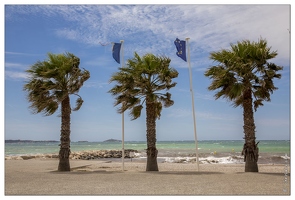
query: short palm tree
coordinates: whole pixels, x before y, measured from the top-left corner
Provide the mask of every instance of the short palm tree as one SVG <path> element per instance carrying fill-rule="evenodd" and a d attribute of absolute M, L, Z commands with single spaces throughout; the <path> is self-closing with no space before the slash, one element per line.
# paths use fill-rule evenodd
<path fill-rule="evenodd" d="M 146 151 L 147 155 L 147 160 L 146 171 L 158 171 L 157 158 L 158 151 L 156 148 L 156 119 L 160 118 L 162 107 L 170 107 L 175 103 L 171 98 L 171 93 L 165 92 L 177 84 L 171 80 L 179 75 L 175 69 L 169 67 L 171 59 L 163 56 L 159 57 L 152 54 L 145 54 L 142 58 L 135 52 L 133 59 L 128 59 L 126 67 L 119 68 L 119 71 L 113 74 L 109 82 L 115 81 L 117 83 L 109 92 L 116 98 L 115 106 L 121 104 L 121 106 L 118 110 L 119 113 L 122 113 L 129 109 L 132 120 L 139 118 L 144 104 L 145 102 L 146 110 L 146 127 L 147 147 Z"/>
<path fill-rule="evenodd" d="M 240 106 L 243 108 L 244 130 L 244 137 L 245 141 L 242 153 L 244 156 L 245 168 L 245 172 L 258 172 L 258 167 L 257 163 L 258 159 L 258 143 L 256 143 L 255 128 L 253 109 L 256 111 L 259 106 L 263 106 L 263 101 L 271 101 L 270 96 L 274 90 L 279 89 L 274 86 L 273 79 L 276 78 L 281 79 L 281 74 L 276 73 L 284 68 L 268 61 L 269 60 L 277 56 L 277 51 L 271 51 L 271 48 L 267 46 L 267 40 L 261 39 L 257 42 L 250 42 L 249 40 L 245 40 L 236 44 L 231 44 L 231 50 L 222 50 L 218 52 L 211 52 L 210 59 L 219 63 L 215 66 L 211 66 L 205 73 L 205 76 L 212 78 L 212 82 L 208 89 L 211 90 L 219 90 L 215 95 L 216 99 L 223 97 L 233 102 L 233 106 L 236 107 Z"/>
<path fill-rule="evenodd" d="M 58 171 L 70 171 L 69 154 L 70 156 L 70 118 L 71 112 L 70 99 L 70 95 L 74 94 L 78 97 L 76 101 L 76 106 L 73 111 L 79 110 L 83 102 L 82 98 L 77 94 L 85 81 L 90 77 L 90 73 L 86 70 L 79 69 L 80 59 L 71 53 L 59 54 L 54 54 L 48 53 L 48 60 L 42 61 L 44 62 L 39 61 L 34 64 L 26 71 L 30 77 L 29 81 L 24 85 L 24 89 L 27 93 L 28 100 L 31 104 L 30 107 L 34 114 L 42 112 L 47 116 L 51 115 L 57 111 L 61 104 L 61 128 L 60 141 L 59 162 Z"/>

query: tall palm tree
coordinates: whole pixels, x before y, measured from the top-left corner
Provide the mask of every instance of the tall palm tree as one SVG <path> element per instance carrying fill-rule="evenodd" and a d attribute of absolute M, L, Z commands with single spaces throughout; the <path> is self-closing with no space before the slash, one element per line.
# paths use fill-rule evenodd
<path fill-rule="evenodd" d="M 215 95 L 216 99 L 223 97 L 233 102 L 233 106 L 236 107 L 240 106 L 243 108 L 244 132 L 244 137 L 245 141 L 242 153 L 244 156 L 245 168 L 245 172 L 258 172 L 258 167 L 257 163 L 258 159 L 258 143 L 256 143 L 253 107 L 255 112 L 259 106 L 263 106 L 263 101 L 270 101 L 270 95 L 278 88 L 274 86 L 273 79 L 276 78 L 281 79 L 281 74 L 276 73 L 284 68 L 268 61 L 269 60 L 277 56 L 277 51 L 271 51 L 271 48 L 267 46 L 267 40 L 261 39 L 257 42 L 250 42 L 249 40 L 245 40 L 236 44 L 231 44 L 231 50 L 222 50 L 218 52 L 212 52 L 210 55 L 210 59 L 219 63 L 215 66 L 210 67 L 205 73 L 205 76 L 212 78 L 212 82 L 208 89 L 211 90 L 219 90 Z"/>
<path fill-rule="evenodd" d="M 171 93 L 165 92 L 177 84 L 171 80 L 179 75 L 175 69 L 169 67 L 171 59 L 163 56 L 159 57 L 152 54 L 145 54 L 142 58 L 135 52 L 133 59 L 128 59 L 126 67 L 119 68 L 119 71 L 113 74 L 110 80 L 110 83 L 114 81 L 118 83 L 109 91 L 116 99 L 115 106 L 121 104 L 121 106 L 118 110 L 119 113 L 122 113 L 128 109 L 130 110 L 131 119 L 134 120 L 140 117 L 144 102 L 146 107 L 146 127 L 147 147 L 146 151 L 147 155 L 147 160 L 146 171 L 158 171 L 157 157 L 158 151 L 156 148 L 156 119 L 160 118 L 162 107 L 171 107 L 175 102 L 171 98 Z"/>
<path fill-rule="evenodd" d="M 70 99 L 70 95 L 74 94 L 78 97 L 76 101 L 76 106 L 73 111 L 79 110 L 82 105 L 83 101 L 81 97 L 78 93 L 83 84 L 90 76 L 89 71 L 79 69 L 80 59 L 71 53 L 59 54 L 54 54 L 48 53 L 48 59 L 42 62 L 38 61 L 30 67 L 30 69 L 26 70 L 30 77 L 29 81 L 24 85 L 24 89 L 27 93 L 27 100 L 31 103 L 30 107 L 35 115 L 36 114 L 41 112 L 45 114 L 45 116 L 49 116 L 56 112 L 61 104 L 61 128 L 60 141 L 59 162 L 58 171 L 70 171 L 69 154 L 70 156 L 70 118 L 71 112 Z"/>

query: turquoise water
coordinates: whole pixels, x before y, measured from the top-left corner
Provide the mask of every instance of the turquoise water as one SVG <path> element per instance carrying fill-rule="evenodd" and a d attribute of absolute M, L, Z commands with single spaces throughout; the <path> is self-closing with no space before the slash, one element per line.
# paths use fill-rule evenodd
<path fill-rule="evenodd" d="M 53 153 L 58 153 L 59 149 L 59 142 L 20 142 L 16 143 L 5 143 L 5 156 L 14 155 L 25 155 Z M 198 152 L 206 154 L 214 153 L 240 153 L 242 149 L 244 142 L 243 140 L 206 140 L 204 141 L 198 141 Z M 180 153 L 186 155 L 192 154 L 196 152 L 196 146 L 195 141 L 157 141 L 157 148 L 160 154 L 167 156 L 173 156 Z M 71 150 L 72 152 L 88 150 L 106 150 L 115 149 L 119 150 L 122 149 L 122 142 L 71 142 Z M 258 146 L 260 153 L 277 154 L 286 154 L 290 155 L 290 141 L 282 140 L 265 140 L 260 142 Z M 133 149 L 142 152 L 146 149 L 146 142 L 140 141 L 127 141 L 123 144 L 125 149 Z"/>

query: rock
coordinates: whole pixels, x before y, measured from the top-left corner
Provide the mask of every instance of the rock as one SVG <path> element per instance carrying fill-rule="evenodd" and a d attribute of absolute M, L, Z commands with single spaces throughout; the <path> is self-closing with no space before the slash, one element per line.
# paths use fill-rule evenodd
<path fill-rule="evenodd" d="M 35 156 L 19 156 L 24 160 L 26 160 L 35 158 Z"/>
<path fill-rule="evenodd" d="M 59 158 L 59 155 L 57 154 L 53 154 L 51 158 Z"/>

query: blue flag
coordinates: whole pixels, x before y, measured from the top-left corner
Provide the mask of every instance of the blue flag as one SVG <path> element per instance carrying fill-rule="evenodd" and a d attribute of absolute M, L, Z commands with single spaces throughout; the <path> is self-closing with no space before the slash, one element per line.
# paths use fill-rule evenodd
<path fill-rule="evenodd" d="M 121 43 L 114 43 L 113 45 L 112 52 L 113 58 L 114 58 L 116 62 L 120 64 L 120 55 Z"/>
<path fill-rule="evenodd" d="M 186 42 L 183 40 L 179 40 L 177 37 L 176 40 L 174 42 L 175 45 L 177 50 L 176 55 L 183 59 L 185 61 L 187 61 L 186 56 Z"/>

